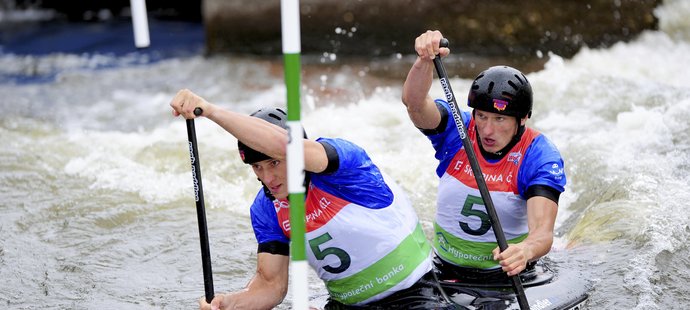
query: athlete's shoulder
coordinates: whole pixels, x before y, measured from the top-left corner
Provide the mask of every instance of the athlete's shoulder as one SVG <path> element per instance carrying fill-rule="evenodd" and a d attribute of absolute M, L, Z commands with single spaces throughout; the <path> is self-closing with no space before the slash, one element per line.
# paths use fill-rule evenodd
<path fill-rule="evenodd" d="M 533 140 L 526 152 L 520 168 L 519 178 L 520 190 L 522 194 L 529 186 L 536 185 L 545 185 L 554 188 L 560 192 L 564 192 L 564 187 L 566 183 L 566 177 L 564 167 L 564 161 L 557 147 L 543 134 L 538 134 Z"/>
<path fill-rule="evenodd" d="M 533 153 L 549 157 L 550 158 L 556 157 L 559 158 L 561 157 L 560 152 L 555 144 L 547 137 L 542 133 L 535 130 L 531 130 L 534 135 L 534 137 L 526 153 Z"/>
<path fill-rule="evenodd" d="M 450 103 L 443 99 L 436 99 L 435 102 L 439 110 L 444 109 L 448 116 L 448 118 L 453 120 L 453 122 L 448 122 L 447 127 L 455 128 L 456 119 L 452 112 L 455 107 L 452 107 Z M 456 110 L 461 116 L 465 126 L 469 123 L 471 116 L 471 111 Z M 455 131 L 450 131 L 453 132 Z"/>
<path fill-rule="evenodd" d="M 360 165 L 365 162 L 369 162 L 370 158 L 367 152 L 360 146 L 351 141 L 340 138 L 320 138 L 316 140 L 320 143 L 326 143 L 331 146 L 336 150 L 339 160 L 339 164 L 340 168 L 347 168 L 352 166 L 356 166 Z"/>
<path fill-rule="evenodd" d="M 250 209 L 250 213 L 254 216 L 264 216 L 271 215 L 275 212 L 267 212 L 273 210 L 273 206 L 274 204 L 272 199 L 266 195 L 265 189 L 262 187 L 258 192 L 255 197 L 251 205 Z"/>
<path fill-rule="evenodd" d="M 285 243 L 290 242 L 283 232 L 278 220 L 278 213 L 279 208 L 287 208 L 290 206 L 285 202 L 280 202 L 280 204 L 274 204 L 274 201 L 264 193 L 263 189 L 261 189 L 255 198 L 250 209 L 250 216 L 253 230 L 258 243 L 262 244 L 275 241 Z"/>
<path fill-rule="evenodd" d="M 346 151 L 359 151 L 363 152 L 362 147 L 350 141 L 345 139 L 339 138 L 320 137 L 315 141 L 322 143 L 326 143 L 330 145 L 339 150 Z"/>

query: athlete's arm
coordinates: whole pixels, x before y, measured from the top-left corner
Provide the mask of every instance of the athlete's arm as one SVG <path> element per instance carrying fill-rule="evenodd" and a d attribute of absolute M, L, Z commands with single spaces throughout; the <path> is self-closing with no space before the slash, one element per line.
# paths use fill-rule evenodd
<path fill-rule="evenodd" d="M 267 155 L 272 158 L 281 160 L 285 158 L 286 148 L 288 140 L 287 133 L 285 129 L 258 118 L 228 110 L 211 103 L 189 90 L 183 89 L 178 92 L 170 103 L 174 116 L 182 116 L 188 119 L 193 119 L 198 116 L 194 114 L 195 108 L 202 108 L 202 115 L 216 123 L 246 145 L 255 150 Z"/>
<path fill-rule="evenodd" d="M 327 150 L 323 144 L 316 141 L 305 139 L 304 142 L 304 152 L 305 170 L 308 171 L 318 173 L 325 171 L 329 164 L 329 157 L 327 153 Z"/>
<path fill-rule="evenodd" d="M 436 129 L 441 120 L 441 116 L 433 100 L 429 95 L 429 92 L 433 79 L 434 66 L 433 61 L 435 55 L 440 54 L 443 56 L 449 55 L 449 49 L 439 47 L 439 43 L 443 35 L 438 31 L 428 31 L 415 39 L 415 49 L 418 55 L 419 55 L 411 68 L 403 85 L 402 98 L 402 102 L 406 106 L 408 114 L 415 126 L 421 129 Z"/>
<path fill-rule="evenodd" d="M 533 261 L 545 255 L 550 251 L 553 241 L 553 233 L 558 206 L 555 201 L 543 196 L 533 196 L 527 200 L 527 212 L 529 233 L 527 238 L 518 244 L 512 244 L 504 251 L 500 253 L 498 248 L 493 250 L 494 258 L 498 260 L 503 269 L 510 276 L 518 274 L 526 268 L 527 262 Z"/>
<path fill-rule="evenodd" d="M 202 297 L 199 302 L 200 308 L 202 310 L 221 309 L 219 310 L 234 309 L 271 309 L 280 304 L 286 295 L 288 287 L 289 256 L 263 252 L 258 254 L 257 263 L 257 271 L 255 275 L 243 290 L 227 294 L 217 294 L 214 298 L 211 304 L 206 303 L 205 298 Z"/>
<path fill-rule="evenodd" d="M 202 115 L 215 122 L 243 143 L 253 149 L 265 154 L 274 159 L 284 160 L 286 156 L 288 137 L 285 129 L 258 118 L 224 109 L 208 101 L 187 89 L 183 89 L 177 93 L 170 104 L 173 110 L 173 116 L 181 115 L 189 120 L 198 117 L 193 113 L 196 108 L 202 108 Z M 322 172 L 328 167 L 328 158 L 325 148 L 319 143 L 312 140 L 304 139 L 305 170 L 313 172 Z"/>

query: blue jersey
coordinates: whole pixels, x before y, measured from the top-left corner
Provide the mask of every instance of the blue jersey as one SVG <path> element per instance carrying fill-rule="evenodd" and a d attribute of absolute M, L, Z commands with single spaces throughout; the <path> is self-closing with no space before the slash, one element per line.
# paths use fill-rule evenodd
<path fill-rule="evenodd" d="M 437 172 L 440 178 L 437 199 L 437 208 L 434 226 L 434 250 L 441 259 L 454 265 L 482 269 L 501 268 L 497 261 L 493 260 L 492 250 L 496 247 L 495 234 L 471 165 L 471 160 L 464 148 L 454 118 L 443 116 L 447 121 L 445 129 L 436 130 L 435 134 L 428 135 L 436 151 L 436 157 L 439 161 Z M 519 139 L 502 158 L 489 161 L 482 156 L 477 141 L 476 125 L 469 112 L 464 112 L 463 117 L 473 152 L 477 155 L 476 160 L 481 169 L 486 187 L 494 204 L 495 210 L 508 243 L 517 243 L 527 238 L 529 231 L 527 209 L 527 189 L 534 185 L 547 186 L 562 193 L 566 181 L 563 169 L 563 162 L 557 149 L 539 132 L 527 127 Z M 450 114 L 448 104 L 442 100 L 436 102 Z"/>
<path fill-rule="evenodd" d="M 330 174 L 316 173 L 310 173 L 310 181 L 312 185 L 330 194 L 362 206 L 366 208 L 376 209 L 385 207 L 391 204 L 393 200 L 393 193 L 384 181 L 383 177 L 379 169 L 373 163 L 365 151 L 360 147 L 348 141 L 341 139 L 321 138 L 316 141 L 327 143 L 335 148 L 338 154 L 339 161 L 338 170 Z M 289 242 L 289 238 L 284 234 L 277 218 L 274 202 L 260 189 L 250 209 L 252 223 L 258 243 L 263 243 L 271 241 Z M 288 204 L 283 204 L 286 209 Z"/>
<path fill-rule="evenodd" d="M 425 236 L 415 212 L 401 188 L 383 175 L 361 148 L 345 140 L 323 138 L 318 141 L 337 153 L 338 167 L 331 173 L 312 173 L 305 202 L 305 238 L 309 245 L 306 250 L 309 264 L 324 282 L 332 299 L 348 305 L 361 305 L 382 299 L 402 289 L 410 287 L 431 269 L 431 246 Z M 271 200 L 260 190 L 251 208 L 251 216 L 255 234 L 259 243 L 276 242 L 288 243 L 291 234 L 289 207 L 287 200 Z"/>
<path fill-rule="evenodd" d="M 524 198 L 524 193 L 530 186 L 537 185 L 544 185 L 563 192 L 566 184 L 566 177 L 563 167 L 563 160 L 558 150 L 543 134 L 539 134 L 533 141 L 527 150 L 522 161 L 518 175 L 518 186 L 519 194 Z M 436 152 L 435 157 L 439 160 L 439 164 L 436 170 L 437 175 L 441 177 L 447 169 L 454 156 L 463 146 L 453 117 L 449 117 L 445 130 L 440 133 L 426 136 L 431 142 Z M 462 112 L 465 127 L 469 126 L 471 116 L 471 112 Z M 435 101 L 442 105 L 447 111 L 450 116 L 451 114 L 449 104 L 445 101 L 440 99 Z"/>

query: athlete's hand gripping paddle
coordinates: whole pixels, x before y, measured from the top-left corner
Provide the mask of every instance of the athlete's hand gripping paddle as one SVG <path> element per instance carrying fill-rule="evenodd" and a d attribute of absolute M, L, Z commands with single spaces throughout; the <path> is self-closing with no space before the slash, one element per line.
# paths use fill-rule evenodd
<path fill-rule="evenodd" d="M 201 252 L 204 281 L 205 295 L 206 302 L 210 303 L 215 295 L 213 285 L 210 251 L 204 203 L 202 183 L 200 167 L 197 144 L 194 119 L 187 119 L 186 122 L 190 155 L 192 168 L 192 173 L 195 197 L 200 239 Z M 201 108 L 196 108 L 193 113 L 198 116 L 203 112 Z"/>
<path fill-rule="evenodd" d="M 504 232 L 502 228 L 490 195 L 475 153 L 465 127 L 463 119 L 451 88 L 449 80 L 440 55 L 436 55 L 434 59 L 434 65 L 451 110 L 452 116 L 455 121 L 464 148 L 467 154 L 472 170 L 491 222 L 497 242 L 501 251 L 505 251 L 508 246 Z M 519 275 L 515 275 L 510 278 L 521 310 L 525 310 L 530 308 L 527 300 L 524 291 Z M 447 39 L 443 38 L 440 43 L 440 47 L 448 47 L 449 43 Z"/>

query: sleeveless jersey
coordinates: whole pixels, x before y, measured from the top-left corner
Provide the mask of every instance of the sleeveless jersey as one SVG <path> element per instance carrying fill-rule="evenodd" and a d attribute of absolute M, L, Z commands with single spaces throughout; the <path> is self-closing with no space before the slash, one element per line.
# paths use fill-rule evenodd
<path fill-rule="evenodd" d="M 339 170 L 331 174 L 312 174 L 305 205 L 306 213 L 306 248 L 309 263 L 326 285 L 332 299 L 348 305 L 360 305 L 381 299 L 395 292 L 413 286 L 431 267 L 431 247 L 422 230 L 416 214 L 404 192 L 393 182 L 384 176 L 361 148 L 342 139 L 322 139 L 337 150 L 340 160 Z M 271 201 L 260 191 L 252 208 L 252 221 L 259 243 L 273 240 L 288 241 L 290 236 L 289 205 L 286 200 Z"/>
<path fill-rule="evenodd" d="M 440 176 L 440 180 L 437 199 L 437 212 L 434 225 L 434 250 L 443 260 L 459 266 L 483 269 L 499 268 L 498 262 L 493 260 L 492 251 L 497 245 L 491 222 L 480 194 L 467 154 L 464 150 L 453 120 L 449 116 L 447 128 L 443 133 L 430 137 L 437 151 L 437 157 L 441 162 L 437 171 Z M 500 160 L 491 163 L 484 159 L 476 142 L 476 127 L 472 118 L 466 125 L 469 137 L 478 161 L 508 243 L 517 243 L 525 239 L 528 233 L 526 200 L 523 193 L 529 186 L 538 184 L 551 186 L 562 192 L 565 182 L 560 155 L 554 146 L 536 130 L 526 128 L 521 140 Z M 464 118 L 469 120 L 470 114 L 465 112 Z M 447 108 L 447 103 L 439 101 Z M 524 169 L 524 165 L 529 165 L 529 169 Z"/>

